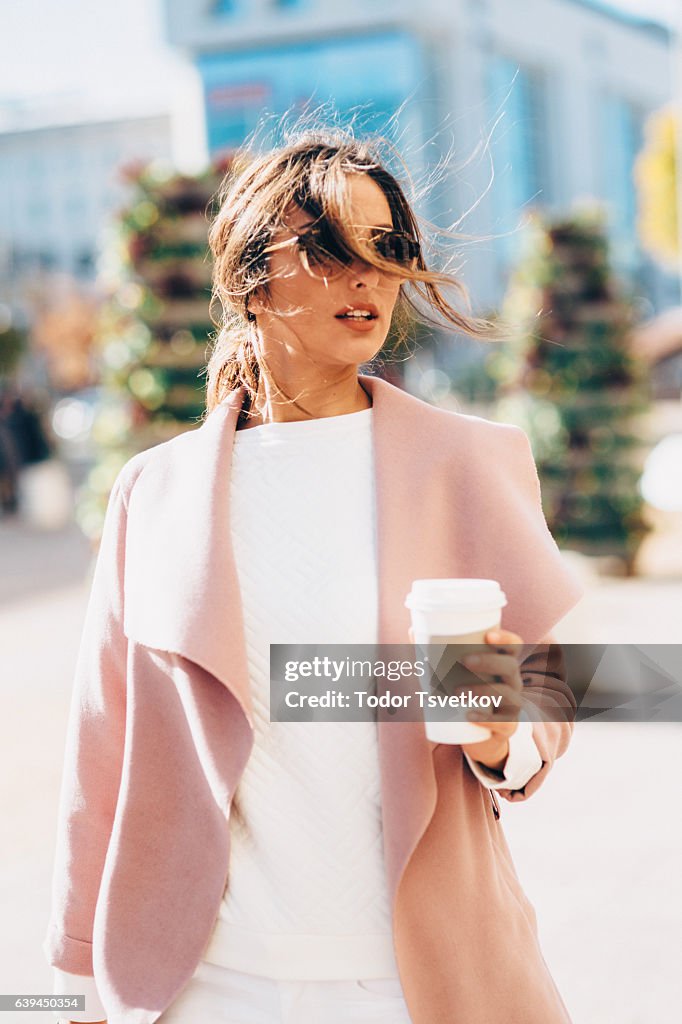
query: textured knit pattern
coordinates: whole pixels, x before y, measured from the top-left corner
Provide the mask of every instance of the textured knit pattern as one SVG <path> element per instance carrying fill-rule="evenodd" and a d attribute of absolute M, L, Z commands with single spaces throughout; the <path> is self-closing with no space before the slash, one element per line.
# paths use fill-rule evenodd
<path fill-rule="evenodd" d="M 382 846 L 381 801 L 376 724 L 364 722 L 269 722 L 269 643 L 375 643 L 377 638 L 377 592 L 372 409 L 314 420 L 267 424 L 235 433 L 231 482 L 231 531 L 241 593 L 255 722 L 255 745 L 233 802 L 230 822 L 231 844 L 229 877 L 217 925 L 203 958 L 236 969 L 283 979 L 357 978 L 396 974 Z"/>

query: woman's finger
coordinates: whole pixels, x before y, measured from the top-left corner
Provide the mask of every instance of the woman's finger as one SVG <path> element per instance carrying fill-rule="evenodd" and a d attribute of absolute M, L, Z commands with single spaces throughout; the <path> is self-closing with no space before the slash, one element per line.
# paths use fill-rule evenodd
<path fill-rule="evenodd" d="M 504 631 L 490 630 L 485 635 L 485 640 L 488 645 L 494 648 L 496 653 L 510 655 L 518 659 L 519 652 L 523 646 L 523 641 L 518 635 L 509 631 Z"/>
<path fill-rule="evenodd" d="M 497 629 L 487 630 L 485 637 L 486 642 L 495 646 L 499 644 L 504 645 L 523 645 L 523 639 L 517 634 L 507 630 Z"/>
<path fill-rule="evenodd" d="M 492 684 L 483 684 L 480 690 L 477 690 L 476 695 L 479 700 L 477 707 L 482 713 L 492 718 L 505 720 L 511 718 L 518 720 L 520 710 L 524 707 L 523 699 L 517 691 L 503 684 L 498 685 Z M 480 703 L 480 698 L 484 696 L 497 699 L 501 698 L 497 704 L 491 704 L 487 707 Z"/>
<path fill-rule="evenodd" d="M 468 656 L 462 660 L 462 664 L 474 674 L 478 676 L 485 675 L 492 677 L 497 682 L 503 682 L 518 690 L 522 690 L 523 686 L 518 663 L 511 655 L 491 654 L 482 653 Z"/>
<path fill-rule="evenodd" d="M 486 726 L 495 738 L 503 737 L 507 738 L 514 734 L 518 726 L 518 720 L 508 721 L 503 721 L 495 719 L 491 719 L 482 712 L 471 711 L 467 713 L 467 720 L 475 724 L 480 724 Z"/>

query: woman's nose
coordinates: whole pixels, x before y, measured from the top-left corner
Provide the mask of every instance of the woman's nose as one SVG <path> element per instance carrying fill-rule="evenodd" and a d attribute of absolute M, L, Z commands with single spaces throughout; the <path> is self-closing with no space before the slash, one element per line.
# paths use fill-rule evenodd
<path fill-rule="evenodd" d="M 351 266 L 349 271 L 351 287 L 355 288 L 376 286 L 379 282 L 380 276 L 379 270 L 371 265 L 360 260 L 355 260 Z"/>

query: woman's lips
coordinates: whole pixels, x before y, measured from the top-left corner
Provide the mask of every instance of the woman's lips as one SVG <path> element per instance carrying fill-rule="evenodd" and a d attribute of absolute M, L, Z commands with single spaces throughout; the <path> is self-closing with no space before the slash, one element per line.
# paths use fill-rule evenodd
<path fill-rule="evenodd" d="M 379 317 L 378 309 L 372 303 L 367 305 L 349 306 L 345 307 L 336 314 L 335 318 L 355 331 L 364 332 L 370 331 L 378 321 Z"/>
<path fill-rule="evenodd" d="M 345 327 L 350 328 L 351 331 L 358 331 L 363 334 L 374 329 L 379 322 L 379 316 L 373 316 L 372 319 L 361 319 L 357 318 L 353 319 L 349 316 L 337 316 L 337 321 Z"/>

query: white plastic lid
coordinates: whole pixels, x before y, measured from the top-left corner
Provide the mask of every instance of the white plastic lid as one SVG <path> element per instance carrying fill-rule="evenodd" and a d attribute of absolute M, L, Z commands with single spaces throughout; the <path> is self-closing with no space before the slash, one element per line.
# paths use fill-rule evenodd
<path fill-rule="evenodd" d="M 490 579 L 447 578 L 419 579 L 413 581 L 411 590 L 404 603 L 409 609 L 416 608 L 427 611 L 460 608 L 471 610 L 484 610 L 490 608 L 501 608 L 507 605 L 507 599 L 498 582 Z"/>

